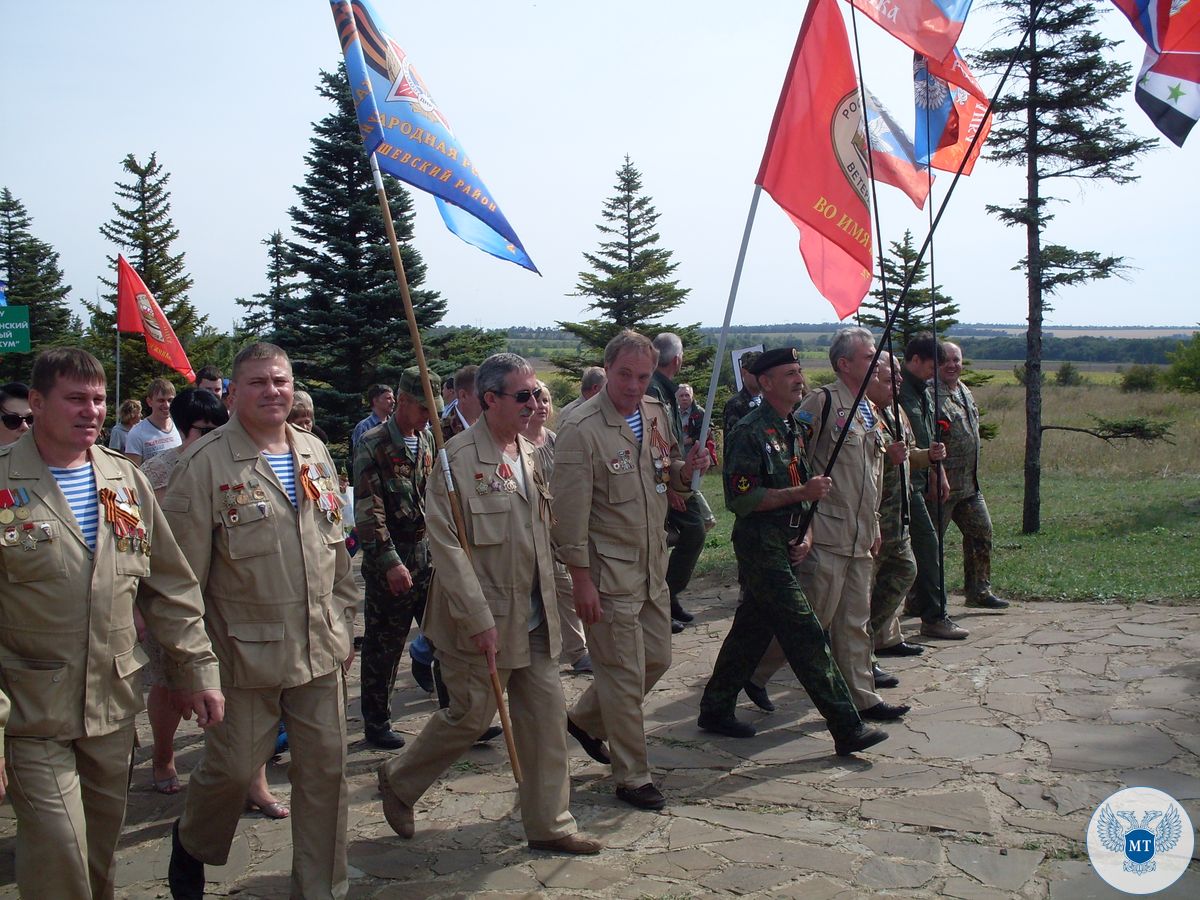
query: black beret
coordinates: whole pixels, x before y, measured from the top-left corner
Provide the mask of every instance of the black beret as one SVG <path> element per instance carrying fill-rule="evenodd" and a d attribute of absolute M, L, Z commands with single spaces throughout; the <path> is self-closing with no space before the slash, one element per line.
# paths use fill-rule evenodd
<path fill-rule="evenodd" d="M 759 356 L 748 370 L 751 374 L 758 376 L 770 369 L 778 366 L 800 361 L 796 348 L 778 348 L 766 351 Z"/>

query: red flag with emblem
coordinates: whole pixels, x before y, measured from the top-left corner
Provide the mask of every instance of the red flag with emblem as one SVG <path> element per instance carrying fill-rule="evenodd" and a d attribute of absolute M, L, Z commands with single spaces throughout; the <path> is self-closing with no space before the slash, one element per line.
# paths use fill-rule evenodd
<path fill-rule="evenodd" d="M 180 373 L 190 382 L 195 382 L 195 374 L 183 348 L 161 309 L 141 278 L 124 257 L 118 255 L 117 332 L 134 332 L 143 334 L 150 357 Z"/>

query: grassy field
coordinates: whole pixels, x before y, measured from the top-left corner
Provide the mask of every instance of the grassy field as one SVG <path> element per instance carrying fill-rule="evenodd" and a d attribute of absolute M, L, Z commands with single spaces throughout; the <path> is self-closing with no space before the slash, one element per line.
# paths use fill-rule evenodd
<path fill-rule="evenodd" d="M 1088 435 L 1051 430 L 1043 433 L 1041 531 L 1035 535 L 1020 534 L 1023 494 L 1024 394 L 1019 385 L 1003 382 L 986 385 L 975 391 L 986 420 L 999 426 L 998 436 L 984 445 L 981 479 L 995 528 L 993 586 L 1005 597 L 1038 599 L 1200 602 L 1200 396 L 1174 393 L 1123 394 L 1113 385 L 1094 384 L 1073 388 L 1045 387 L 1043 424 L 1088 427 L 1096 416 L 1111 419 L 1134 417 L 1173 421 L 1173 444 L 1129 442 L 1111 445 Z M 718 526 L 711 531 L 697 573 L 723 579 L 733 577 L 733 553 L 728 540 L 733 518 L 724 510 L 719 475 L 709 474 L 703 488 L 718 517 Z M 958 531 L 952 524 L 947 532 L 946 578 L 949 591 L 962 590 L 962 573 Z"/>

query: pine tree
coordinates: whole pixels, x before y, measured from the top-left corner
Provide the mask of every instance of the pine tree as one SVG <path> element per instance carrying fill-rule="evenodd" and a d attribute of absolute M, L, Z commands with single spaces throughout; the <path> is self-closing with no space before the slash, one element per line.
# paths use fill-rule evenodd
<path fill-rule="evenodd" d="M 944 338 L 949 328 L 959 321 L 955 318 L 960 309 L 953 299 L 942 293 L 940 284 L 931 289 L 928 284 L 929 262 L 922 259 L 917 266 L 918 248 L 914 246 L 912 232 L 906 229 L 900 242 L 891 242 L 889 255 L 883 259 L 882 268 L 887 287 L 887 310 L 891 312 L 910 273 L 912 273 L 911 287 L 905 298 L 905 302 L 895 319 L 892 334 L 892 345 L 901 356 L 908 341 L 920 333 L 933 331 L 934 310 L 931 306 L 931 297 L 936 300 L 936 328 L 939 338 Z M 860 325 L 881 331 L 885 325 L 883 280 L 881 286 L 870 293 L 875 302 L 865 301 L 856 316 Z"/>
<path fill-rule="evenodd" d="M 289 210 L 297 240 L 286 241 L 288 262 L 303 279 L 299 288 L 271 305 L 274 327 L 271 338 L 290 354 L 297 378 L 313 393 L 322 426 L 335 442 L 346 439 L 354 424 L 365 414 L 364 391 L 374 382 L 395 383 L 404 367 L 415 362 L 368 158 L 361 141 L 344 64 L 335 72 L 320 72 L 316 91 L 335 106 L 315 127 L 306 159 L 308 170 L 303 184 L 296 187 L 300 203 Z M 383 177 L 418 324 L 423 330 L 436 324 L 445 314 L 446 304 L 436 292 L 419 289 L 427 273 L 419 252 L 411 246 L 414 221 L 411 196 L 396 179 Z"/>
<path fill-rule="evenodd" d="M 995 105 L 996 124 L 989 139 L 990 159 L 1026 168 L 1026 195 L 1016 204 L 1006 207 L 990 205 L 986 208 L 1008 226 L 1025 228 L 1027 253 L 1017 266 L 1026 273 L 1029 317 L 1026 346 L 1026 434 L 1022 531 L 1031 534 L 1040 530 L 1040 464 L 1042 425 L 1042 322 L 1048 298 L 1061 289 L 1121 274 L 1125 268 L 1123 257 L 1043 242 L 1043 233 L 1054 217 L 1046 209 L 1056 198 L 1044 193 L 1047 181 L 1063 178 L 1126 183 L 1137 180 L 1131 169 L 1138 158 L 1157 145 L 1157 140 L 1132 137 L 1114 107 L 1130 88 L 1130 66 L 1111 59 L 1116 43 L 1093 30 L 1099 16 L 1095 4 L 1082 0 L 996 0 L 1008 27 L 1001 33 L 1023 35 L 1036 14 L 1036 23 L 1019 55 L 1016 46 L 985 51 L 976 56 L 976 66 L 983 71 L 1002 72 L 1016 55 L 1015 84 Z"/>
<path fill-rule="evenodd" d="M 616 194 L 604 202 L 601 214 L 604 221 L 595 226 L 604 236 L 596 252 L 582 254 L 592 270 L 580 272 L 574 296 L 591 298 L 587 308 L 598 311 L 602 316 L 580 322 L 558 322 L 559 326 L 579 338 L 582 344 L 579 354 L 553 357 L 553 364 L 579 377 L 586 366 L 601 364 L 603 347 L 620 329 L 631 328 L 651 336 L 667 330 L 679 334 L 685 346 L 685 377 L 710 360 L 715 348 L 703 344 L 697 325 L 679 326 L 661 322 L 661 318 L 680 306 L 691 291 L 670 278 L 679 264 L 672 261 L 672 251 L 658 246 L 660 237 L 655 227 L 660 216 L 649 197 L 643 193 L 642 175 L 627 156 L 617 173 Z"/>
<path fill-rule="evenodd" d="M 185 253 L 173 250 L 180 233 L 172 221 L 168 185 L 170 177 L 153 152 L 143 165 L 131 152 L 120 164 L 130 180 L 114 182 L 118 200 L 113 203 L 114 216 L 99 228 L 101 235 L 117 248 L 108 258 L 113 270 L 112 279 L 100 279 L 111 291 L 97 302 L 84 301 L 92 317 L 86 343 L 112 372 L 116 307 L 116 270 L 118 253 L 125 256 L 155 298 L 195 368 L 201 367 L 212 344 L 212 337 L 201 334 L 208 318 L 200 314 L 187 295 L 194 282 L 186 270 Z M 175 371 L 148 356 L 143 336 L 139 334 L 121 335 L 122 398 L 141 396 L 153 377 L 168 377 L 181 386 L 186 382 Z"/>
<path fill-rule="evenodd" d="M 4 352 L 0 357 L 0 382 L 28 381 L 34 354 L 47 347 L 78 340 L 66 299 L 71 287 L 63 283 L 63 273 L 58 263 L 59 255 L 49 244 L 33 236 L 30 230 L 32 222 L 23 203 L 6 187 L 0 189 L 0 266 L 8 283 L 7 296 L 9 306 L 28 306 L 31 353 Z"/>
<path fill-rule="evenodd" d="M 268 262 L 266 273 L 268 288 L 266 292 L 254 294 L 251 299 L 237 298 L 236 303 L 248 311 L 240 324 L 239 332 L 249 339 L 257 339 L 273 332 L 277 327 L 278 312 L 292 304 L 297 287 L 295 280 L 296 272 L 288 247 L 281 231 L 277 230 L 261 242 L 267 249 Z"/>

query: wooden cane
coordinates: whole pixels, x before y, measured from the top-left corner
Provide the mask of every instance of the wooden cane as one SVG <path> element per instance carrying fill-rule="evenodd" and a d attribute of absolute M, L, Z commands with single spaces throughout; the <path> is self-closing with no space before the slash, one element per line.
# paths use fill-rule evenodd
<path fill-rule="evenodd" d="M 503 691 L 498 674 L 494 650 L 488 649 L 487 657 L 491 682 L 501 721 L 506 746 L 515 782 L 520 785 L 522 776 L 514 741 L 510 717 L 504 700 Z"/>

